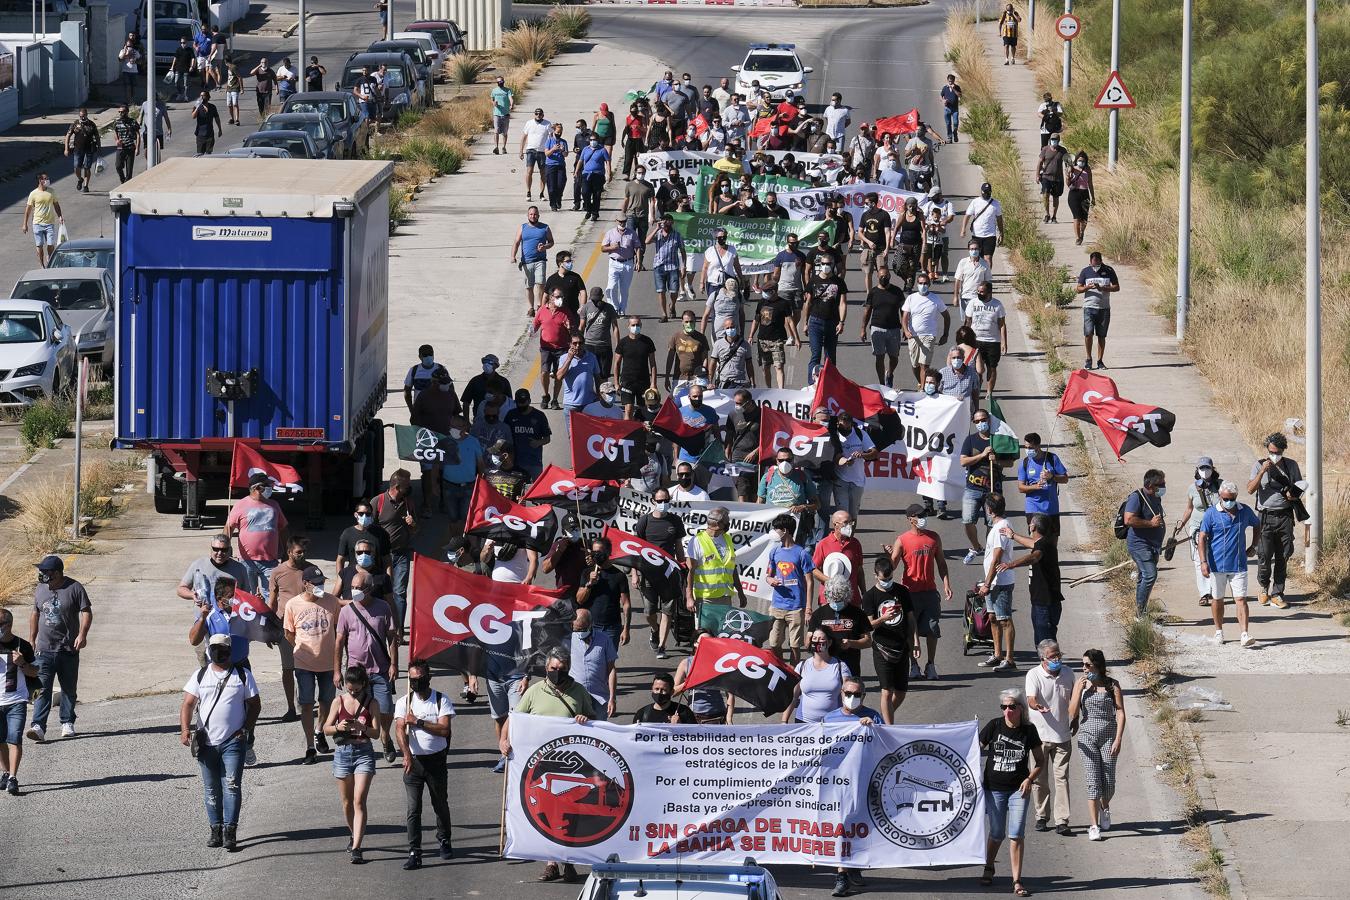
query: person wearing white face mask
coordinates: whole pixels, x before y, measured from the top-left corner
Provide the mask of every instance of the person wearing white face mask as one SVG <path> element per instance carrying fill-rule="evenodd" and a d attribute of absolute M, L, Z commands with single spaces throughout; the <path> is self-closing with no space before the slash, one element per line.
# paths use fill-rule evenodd
<path fill-rule="evenodd" d="M 224 534 L 228 537 L 238 536 L 239 550 L 238 558 L 251 573 L 260 591 L 265 592 L 269 589 L 271 574 L 279 562 L 281 543 L 289 523 L 277 502 L 271 499 L 272 481 L 265 473 L 257 472 L 250 476 L 248 496 L 236 502 L 231 509 L 224 526 Z"/>
<path fill-rule="evenodd" d="M 739 326 L 736 319 L 729 317 L 722 320 L 721 336 L 713 343 L 707 363 L 707 376 L 710 382 L 723 391 L 756 386 L 752 352 L 749 344 L 741 336 Z"/>
<path fill-rule="evenodd" d="M 1249 634 L 1248 617 L 1248 558 L 1253 555 L 1261 535 L 1262 522 L 1248 505 L 1237 501 L 1237 484 L 1226 480 L 1219 488 L 1220 505 L 1206 510 L 1196 537 L 1202 562 L 1202 574 L 1211 579 L 1212 595 L 1211 611 L 1215 628 L 1214 642 L 1222 646 L 1225 596 L 1229 591 L 1237 607 L 1241 647 L 1250 647 L 1255 643 Z M 1246 539 L 1247 528 L 1254 530 L 1250 544 Z"/>
<path fill-rule="evenodd" d="M 881 715 L 874 709 L 865 705 L 865 688 L 860 678 L 852 676 L 844 680 L 841 692 L 841 704 L 838 709 L 826 715 L 823 722 L 834 724 L 858 724 L 868 728 L 881 722 Z M 836 881 L 831 897 L 843 897 L 853 893 L 853 889 L 866 886 L 862 877 L 863 869 L 838 867 L 836 871 Z"/>
<path fill-rule="evenodd" d="M 894 724 L 894 712 L 903 704 L 920 651 L 917 625 L 910 591 L 893 576 L 895 570 L 890 558 L 883 553 L 874 562 L 875 582 L 864 596 L 862 608 L 872 627 L 872 658 L 881 690 L 881 720 L 886 724 Z"/>
<path fill-rule="evenodd" d="M 618 383 L 625 418 L 634 419 L 634 410 L 639 398 L 650 388 L 654 386 L 657 376 L 656 347 L 651 338 L 642 333 L 641 317 L 634 315 L 629 317 L 627 325 L 627 335 L 619 340 L 615 349 L 615 379 Z"/>
<path fill-rule="evenodd" d="M 1050 830 L 1052 814 L 1050 780 L 1050 770 L 1054 772 L 1053 813 L 1054 829 L 1060 836 L 1070 836 L 1072 832 L 1068 824 L 1071 807 L 1069 761 L 1072 754 L 1073 721 L 1068 714 L 1070 700 L 1075 688 L 1075 680 L 1070 670 L 1062 664 L 1060 647 L 1055 640 L 1046 638 L 1037 643 L 1040 664 L 1028 671 L 1025 681 L 1025 690 L 1030 721 L 1037 729 L 1047 759 L 1031 789 L 1036 813 L 1035 831 L 1042 832 Z"/>
<path fill-rule="evenodd" d="M 448 436 L 454 444 L 453 460 L 448 448 L 441 468 L 442 498 L 442 509 L 447 511 L 450 533 L 454 535 L 462 534 L 474 483 L 478 475 L 486 471 L 485 451 L 480 441 L 468 432 L 467 421 L 460 415 L 451 420 Z"/>
<path fill-rule="evenodd" d="M 840 454 L 836 461 L 834 496 L 835 503 L 847 511 L 851 521 L 855 521 L 860 511 L 866 479 L 865 463 L 875 460 L 879 455 L 879 450 L 865 430 L 857 424 L 848 412 L 839 412 L 836 429 L 840 445 Z"/>
<path fill-rule="evenodd" d="M 301 723 L 305 738 L 303 764 L 310 765 L 317 761 L 317 754 L 330 752 L 327 742 L 321 734 L 316 738 L 314 726 L 314 703 L 317 695 L 321 720 L 326 721 L 336 690 L 331 677 L 336 651 L 336 623 L 339 612 L 339 600 L 325 590 L 323 572 L 316 566 L 310 566 L 302 573 L 306 589 L 287 603 L 282 621 L 286 640 L 293 646 L 294 676 L 296 680 Z"/>
<path fill-rule="evenodd" d="M 953 305 L 959 308 L 976 299 L 979 286 L 987 282 L 992 283 L 992 276 L 989 266 L 981 256 L 979 241 L 972 240 L 968 244 L 966 257 L 959 262 L 955 272 Z"/>
<path fill-rule="evenodd" d="M 1198 551 L 1197 536 L 1205 511 L 1220 504 L 1219 491 L 1222 480 L 1210 457 L 1202 456 L 1197 461 L 1193 481 L 1187 492 L 1188 505 L 1185 513 L 1176 526 L 1177 533 L 1185 528 L 1191 545 L 1191 554 L 1194 567 L 1200 607 L 1208 607 L 1212 599 L 1212 589 L 1209 578 L 1202 573 L 1202 557 Z"/>
<path fill-rule="evenodd" d="M 810 536 L 818 502 L 818 493 L 814 479 L 794 463 L 792 451 L 786 447 L 780 447 L 775 454 L 774 464 L 768 467 L 758 486 L 756 502 L 784 508 L 798 520 L 797 539 L 803 542 Z"/>
<path fill-rule="evenodd" d="M 905 298 L 902 308 L 902 326 L 908 342 L 909 358 L 916 383 L 922 385 L 929 374 L 933 373 L 932 365 L 936 348 L 946 343 L 951 328 L 950 314 L 943 302 L 931 293 L 931 288 L 927 276 L 922 274 L 916 277 L 916 291 Z M 942 323 L 941 335 L 937 334 L 939 317 Z"/>
<path fill-rule="evenodd" d="M 443 373 L 449 379 L 449 374 L 445 367 L 435 361 L 433 347 L 429 344 L 423 344 L 418 348 L 419 363 L 411 367 L 405 376 L 404 387 L 405 404 L 410 411 L 417 397 L 430 386 L 434 376 Z"/>
<path fill-rule="evenodd" d="M 977 403 L 981 388 L 981 377 L 976 367 L 968 363 L 964 354 L 959 347 L 953 347 L 948 354 L 946 366 L 939 370 L 939 393 L 946 396 L 951 396 L 971 404 Z"/>
<path fill-rule="evenodd" d="M 907 507 L 906 514 L 910 528 L 901 534 L 890 547 L 884 547 L 894 568 L 902 568 L 901 583 L 909 596 L 916 622 L 915 645 L 919 636 L 926 638 L 927 662 L 922 677 L 928 680 L 937 680 L 938 672 L 935 665 L 936 647 L 941 634 L 940 621 L 942 599 L 952 602 L 953 593 L 941 539 L 937 532 L 926 528 L 925 506 L 915 502 Z M 920 677 L 917 656 L 910 667 L 910 678 Z M 938 593 L 937 577 L 942 583 L 942 595 Z"/>
<path fill-rule="evenodd" d="M 573 324 L 571 315 L 565 307 L 564 293 L 561 286 L 555 286 L 538 309 L 532 322 L 532 330 L 537 333 L 543 390 L 542 408 L 547 409 L 555 402 L 550 396 L 556 393 L 555 376 L 561 359 L 566 352 L 571 340 Z"/>

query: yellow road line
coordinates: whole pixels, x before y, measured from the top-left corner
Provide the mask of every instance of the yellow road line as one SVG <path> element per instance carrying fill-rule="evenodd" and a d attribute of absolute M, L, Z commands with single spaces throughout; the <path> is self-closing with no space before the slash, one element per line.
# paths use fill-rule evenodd
<path fill-rule="evenodd" d="M 592 252 L 581 273 L 583 281 L 589 282 L 593 268 L 600 258 L 603 239 L 603 232 L 596 242 Z M 531 366 L 519 387 L 532 388 L 539 379 L 541 368 L 541 364 L 538 352 L 534 352 Z M 579 297 L 580 302 L 584 304 L 586 297 Z"/>

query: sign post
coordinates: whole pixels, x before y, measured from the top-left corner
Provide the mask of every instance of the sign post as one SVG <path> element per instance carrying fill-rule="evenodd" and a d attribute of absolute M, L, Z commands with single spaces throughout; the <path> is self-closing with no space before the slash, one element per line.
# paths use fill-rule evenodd
<path fill-rule="evenodd" d="M 1108 171 L 1114 172 L 1118 158 L 1119 116 L 1119 107 L 1111 107 L 1109 114 L 1108 164 Z M 1120 0 L 1113 0 L 1112 7 L 1111 62 L 1111 69 L 1113 73 L 1119 73 L 1120 23 Z"/>
<path fill-rule="evenodd" d="M 1081 21 L 1072 14 L 1073 0 L 1065 0 L 1065 12 L 1055 21 L 1055 31 L 1064 43 L 1062 88 L 1067 93 L 1071 85 L 1072 47 L 1072 42 L 1081 31 Z"/>
<path fill-rule="evenodd" d="M 81 536 L 81 491 L 82 469 L 83 419 L 87 395 L 89 359 L 85 358 L 80 361 L 77 379 L 77 386 L 75 394 L 75 418 L 74 435 L 75 443 L 73 505 L 71 535 L 73 540 L 78 540 Z"/>

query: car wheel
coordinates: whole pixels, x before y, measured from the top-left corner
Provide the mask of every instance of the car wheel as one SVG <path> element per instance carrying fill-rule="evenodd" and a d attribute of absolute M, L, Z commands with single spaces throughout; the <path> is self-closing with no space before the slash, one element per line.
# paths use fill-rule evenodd
<path fill-rule="evenodd" d="M 58 366 L 53 376 L 51 391 L 51 399 L 60 399 L 62 396 L 63 385 L 62 380 L 62 374 Z"/>

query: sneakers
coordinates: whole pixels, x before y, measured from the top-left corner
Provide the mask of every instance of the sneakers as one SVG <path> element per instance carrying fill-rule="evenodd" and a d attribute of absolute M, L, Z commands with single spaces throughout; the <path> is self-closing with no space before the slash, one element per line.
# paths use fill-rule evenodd
<path fill-rule="evenodd" d="M 349 851 L 349 859 L 351 864 L 356 865 L 364 864 L 363 851 L 357 847 Z"/>
<path fill-rule="evenodd" d="M 1062 823 L 1055 828 L 1055 831 L 1058 835 L 1066 837 L 1074 835 L 1070 827 L 1067 823 Z"/>
<path fill-rule="evenodd" d="M 939 680 L 939 673 L 934 663 L 930 662 L 925 667 L 923 676 L 926 680 L 930 680 L 934 681 Z"/>
<path fill-rule="evenodd" d="M 416 870 L 422 867 L 421 855 L 417 853 L 410 853 L 402 866 L 402 870 Z"/>
<path fill-rule="evenodd" d="M 257 762 L 256 753 L 251 745 L 247 747 L 245 759 L 245 766 L 254 766 Z"/>
<path fill-rule="evenodd" d="M 834 888 L 831 893 L 831 896 L 836 898 L 849 896 L 852 892 L 848 877 L 843 872 L 836 875 Z"/>
<path fill-rule="evenodd" d="M 394 745 L 390 742 L 385 742 L 383 745 L 383 753 L 385 761 L 391 764 L 395 762 L 397 758 L 397 754 Z"/>
<path fill-rule="evenodd" d="M 850 884 L 854 887 L 861 888 L 866 886 L 860 870 L 856 869 L 849 869 L 845 872 Z"/>
<path fill-rule="evenodd" d="M 450 842 L 446 840 L 439 841 L 439 855 L 442 860 L 451 860 L 454 856 L 453 848 Z"/>
<path fill-rule="evenodd" d="M 1245 631 L 1240 634 L 1240 646 L 1247 648 L 1252 646 L 1255 642 L 1253 638 Z"/>
<path fill-rule="evenodd" d="M 1002 658 L 996 655 L 990 655 L 989 657 L 977 664 L 979 667 L 986 668 L 990 668 L 998 666 L 1002 660 Z"/>
<path fill-rule="evenodd" d="M 1099 815 L 1099 827 L 1100 831 L 1105 832 L 1109 831 L 1111 826 L 1111 820 L 1109 808 L 1101 808 Z"/>
<path fill-rule="evenodd" d="M 1101 841 L 1102 839 L 1100 828 L 1096 826 L 1089 826 L 1088 831 L 1088 839 L 1091 841 Z"/>
<path fill-rule="evenodd" d="M 1216 645 L 1222 646 L 1224 642 L 1224 639 L 1222 630 L 1216 630 L 1213 639 Z"/>
<path fill-rule="evenodd" d="M 668 652 L 663 648 L 658 648 L 656 652 L 656 658 L 659 660 L 664 660 L 668 658 Z"/>
<path fill-rule="evenodd" d="M 206 848 L 219 848 L 223 846 L 222 826 L 211 826 L 208 840 L 206 844 Z"/>
<path fill-rule="evenodd" d="M 1271 596 L 1270 601 L 1273 606 L 1279 609 L 1286 609 L 1290 606 L 1283 598 L 1282 594 L 1275 594 Z"/>
<path fill-rule="evenodd" d="M 317 763 L 317 751 L 313 748 L 308 748 L 302 760 L 302 765 L 312 765 Z"/>
<path fill-rule="evenodd" d="M 1271 601 L 1270 595 L 1262 591 L 1258 596 L 1258 602 L 1260 606 L 1269 606 Z"/>
<path fill-rule="evenodd" d="M 1092 362 L 1093 364 L 1092 358 L 1088 356 L 1085 360 L 1083 368 L 1090 371 L 1093 367 Z"/>
<path fill-rule="evenodd" d="M 1104 359 L 1098 359 L 1096 367 L 1099 370 L 1104 370 L 1108 368 L 1105 364 Z"/>
<path fill-rule="evenodd" d="M 465 700 L 466 703 L 473 704 L 477 698 L 477 694 L 471 691 L 466 683 L 462 688 L 460 694 L 461 698 Z"/>
<path fill-rule="evenodd" d="M 314 748 L 318 753 L 327 755 L 331 753 L 332 751 L 323 734 L 319 734 L 316 738 Z"/>
<path fill-rule="evenodd" d="M 17 776 L 11 775 L 8 779 L 5 789 L 12 796 L 19 796 L 20 792 L 19 787 L 19 780 Z"/>
<path fill-rule="evenodd" d="M 5 790 L 10 779 L 10 773 L 6 772 L 0 772 L 0 791 Z"/>
<path fill-rule="evenodd" d="M 963 559 L 963 564 L 967 565 L 971 565 L 976 563 L 980 557 L 980 555 L 975 549 L 968 549 Z"/>
<path fill-rule="evenodd" d="M 45 730 L 42 725 L 34 724 L 26 731 L 26 736 L 31 740 L 37 743 L 43 743 L 45 740 Z"/>
<path fill-rule="evenodd" d="M 63 738 L 73 737 L 75 734 L 75 728 L 73 723 L 61 723 L 61 734 Z"/>
<path fill-rule="evenodd" d="M 1011 660 L 1005 659 L 993 668 L 995 672 L 1014 672 L 1018 671 L 1018 666 Z"/>
<path fill-rule="evenodd" d="M 505 757 L 500 757 L 491 770 L 493 774 L 501 774 L 506 771 L 507 761 Z"/>
<path fill-rule="evenodd" d="M 650 649 L 654 652 L 659 649 L 657 638 L 655 634 L 650 634 L 648 641 Z"/>
<path fill-rule="evenodd" d="M 910 679 L 917 679 L 921 677 L 921 671 L 919 665 L 916 660 L 911 660 L 909 676 Z"/>

